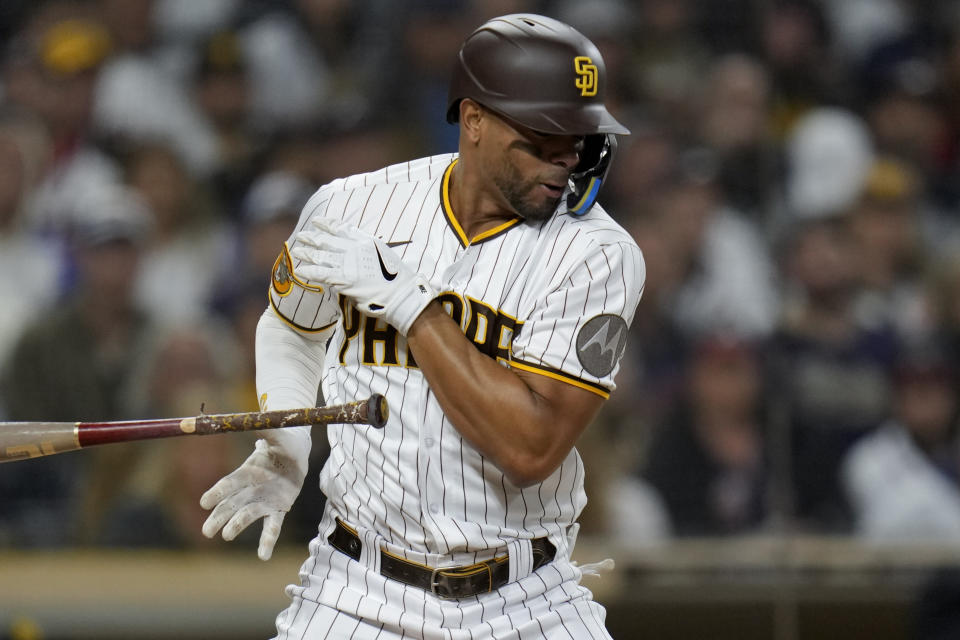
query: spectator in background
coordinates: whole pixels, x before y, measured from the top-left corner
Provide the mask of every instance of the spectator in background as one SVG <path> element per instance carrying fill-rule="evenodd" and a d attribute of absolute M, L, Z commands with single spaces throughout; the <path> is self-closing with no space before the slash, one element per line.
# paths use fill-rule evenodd
<path fill-rule="evenodd" d="M 899 362 L 895 377 L 895 416 L 880 429 L 863 439 L 850 451 L 843 464 L 843 486 L 850 498 L 854 513 L 856 534 L 871 542 L 926 544 L 932 543 L 955 544 L 960 540 L 960 439 L 958 431 L 958 412 L 956 362 L 945 359 L 943 345 L 935 344 L 926 352 L 920 348 Z"/>
<path fill-rule="evenodd" d="M 400 4 L 378 0 L 354 2 L 349 0 L 294 0 L 288 3 L 261 3 L 268 8 L 241 18 L 238 28 L 249 72 L 253 121 L 257 130 L 269 133 L 297 131 L 332 122 L 349 127 L 370 116 L 395 88 L 394 57 L 398 48 L 396 38 L 402 27 L 403 16 L 399 11 Z"/>
<path fill-rule="evenodd" d="M 216 140 L 219 161 L 216 169 L 209 178 L 220 201 L 228 213 L 237 212 L 243 194 L 254 176 L 256 159 L 266 142 L 251 126 L 249 73 L 238 34 L 232 31 L 221 31 L 214 34 L 203 43 L 193 82 L 193 95 Z"/>
<path fill-rule="evenodd" d="M 899 0 L 826 0 L 822 3 L 824 17 L 827 21 L 832 36 L 831 45 L 847 69 L 857 69 L 872 51 L 881 44 L 901 37 L 906 34 L 911 22 L 908 7 Z"/>
<path fill-rule="evenodd" d="M 42 124 L 28 113 L 0 110 L 0 297 L 3 301 L 3 312 L 0 316 L 0 369 L 23 328 L 45 307 L 52 303 L 59 291 L 62 266 L 60 247 L 55 243 L 32 234 L 25 229 L 25 210 L 33 188 L 43 173 L 51 153 L 50 140 Z M 0 416 L 4 413 L 0 402 Z"/>
<path fill-rule="evenodd" d="M 689 356 L 686 396 L 671 420 L 656 429 L 642 473 L 643 478 L 658 492 L 666 506 L 672 531 L 679 536 L 725 535 L 758 531 L 767 517 L 766 495 L 769 488 L 764 436 L 762 367 L 758 350 L 754 345 L 733 336 L 719 334 L 701 338 Z"/>
<path fill-rule="evenodd" d="M 930 56 L 929 44 L 917 35 L 881 44 L 873 51 L 862 67 L 863 113 L 871 128 L 879 151 L 898 156 L 920 170 L 924 179 L 931 182 L 942 178 L 953 179 L 953 175 L 943 176 L 943 172 L 952 172 L 955 167 L 943 165 L 945 160 L 956 160 L 956 155 L 950 153 L 949 127 L 945 113 L 940 109 L 941 82 Z"/>
<path fill-rule="evenodd" d="M 907 164 L 890 157 L 882 156 L 875 160 L 865 179 L 859 195 L 849 214 L 852 246 L 859 263 L 860 285 L 855 301 L 856 313 L 866 325 L 892 325 L 904 340 L 923 332 L 924 313 L 921 276 L 924 268 L 925 248 L 923 243 L 919 175 Z"/>
<path fill-rule="evenodd" d="M 879 150 L 898 158 L 918 174 L 925 198 L 925 208 L 936 207 L 933 218 L 925 211 L 926 239 L 934 249 L 941 249 L 944 238 L 957 235 L 958 223 L 957 212 L 958 200 L 956 172 L 960 156 L 960 148 L 955 116 L 952 112 L 949 61 L 946 47 L 938 48 L 935 43 L 947 43 L 948 35 L 942 31 L 956 23 L 952 20 L 938 25 L 924 25 L 919 19 L 906 34 L 879 43 L 864 61 L 860 71 L 863 89 L 862 111 L 872 128 Z M 913 13 L 921 14 L 921 10 L 914 8 Z M 930 229 L 931 221 L 937 225 Z"/>
<path fill-rule="evenodd" d="M 11 105 L 37 115 L 42 120 L 52 141 L 53 157 L 31 199 L 26 219 L 29 228 L 47 233 L 62 234 L 70 227 L 76 204 L 88 191 L 94 194 L 117 183 L 120 172 L 114 161 L 97 146 L 92 137 L 92 115 L 99 73 L 111 50 L 112 44 L 107 30 L 86 4 L 57 1 L 41 4 L 31 15 L 13 44 L 5 61 L 6 100 Z"/>
<path fill-rule="evenodd" d="M 137 308 L 132 296 L 140 249 L 149 225 L 148 218 L 132 194 L 118 189 L 87 199 L 78 208 L 85 218 L 75 221 L 72 231 L 78 275 L 77 286 L 71 297 L 34 318 L 15 346 L 0 379 L 2 401 L 11 420 L 88 421 L 127 419 L 133 417 L 124 403 L 123 389 L 141 353 L 148 326 L 147 318 Z M 4 496 L 0 537 L 19 546 L 59 545 L 75 540 L 76 509 L 85 486 L 90 458 L 72 453 L 19 465 L 4 465 L 0 472 L 0 495 Z"/>
<path fill-rule="evenodd" d="M 652 116 L 670 122 L 680 133 L 696 127 L 695 96 L 708 67 L 711 53 L 698 30 L 701 7 L 692 0 L 643 0 L 623 4 L 632 7 L 633 37 L 625 36 L 621 39 L 629 41 L 630 57 L 624 67 L 621 91 L 625 98 L 635 103 Z"/>
<path fill-rule="evenodd" d="M 851 111 L 832 107 L 822 107 L 808 111 L 793 127 L 784 145 L 787 170 L 784 182 L 784 201 L 778 227 L 785 222 L 789 228 L 793 220 L 828 217 L 845 212 L 855 203 L 874 160 L 873 142 L 869 129 L 863 119 Z"/>
<path fill-rule="evenodd" d="M 649 217 L 653 215 L 651 201 L 673 176 L 681 149 L 665 120 L 648 117 L 638 117 L 629 123 L 631 135 L 618 143 L 617 161 L 612 165 L 603 188 L 604 197 L 630 218 Z"/>
<path fill-rule="evenodd" d="M 761 235 L 756 227 L 730 206 L 717 182 L 717 166 L 714 154 L 702 149 L 692 149 L 679 156 L 673 179 L 661 190 L 651 207 L 657 220 L 657 233 L 661 235 L 675 264 L 669 303 L 672 320 L 683 333 L 693 336 L 720 330 L 752 337 L 763 337 L 772 330 L 778 303 L 774 268 Z"/>
<path fill-rule="evenodd" d="M 912 207 L 918 210 L 926 248 L 938 251 L 957 237 L 960 223 L 957 213 L 960 196 L 957 187 L 956 173 L 960 157 L 960 134 L 952 108 L 950 78 L 946 61 L 942 62 L 944 70 L 937 66 L 939 56 L 922 39 L 922 33 L 877 48 L 864 66 L 864 105 L 862 110 L 873 131 L 880 152 L 896 161 L 908 174 L 914 190 Z"/>
<path fill-rule="evenodd" d="M 237 20 L 242 8 L 243 0 L 207 0 L 200 2 L 193 0 L 154 0 L 152 19 L 157 39 L 176 48 L 191 48 L 213 33 L 228 28 L 231 23 Z"/>
<path fill-rule="evenodd" d="M 157 0 L 92 0 L 96 7 L 97 14 L 110 32 L 116 52 L 144 52 L 149 50 L 154 44 L 153 11 Z"/>
<path fill-rule="evenodd" d="M 95 0 L 101 19 L 109 29 L 114 50 L 101 71 L 96 88 L 93 116 L 96 133 L 118 149 L 162 140 L 178 153 L 191 174 L 197 177 L 210 175 L 223 162 L 214 132 L 190 94 L 184 81 L 166 68 L 154 37 L 153 22 L 154 0 Z"/>
<path fill-rule="evenodd" d="M 770 343 L 770 385 L 776 391 L 771 401 L 786 410 L 789 420 L 793 493 L 793 515 L 801 529 L 821 532 L 846 530 L 850 526 L 849 512 L 840 489 L 838 474 L 841 459 L 856 440 L 880 424 L 888 414 L 888 375 L 899 347 L 895 332 L 888 325 L 864 326 L 855 316 L 853 304 L 859 268 L 846 219 L 838 216 L 795 221 L 783 248 L 783 267 L 786 290 L 781 322 Z"/>
<path fill-rule="evenodd" d="M 173 150 L 160 144 L 139 147 L 132 152 L 126 162 L 127 182 L 143 199 L 152 218 L 152 233 L 142 249 L 141 266 L 137 276 L 135 294 L 139 306 L 160 322 L 182 322 L 202 317 L 209 312 L 215 285 L 230 268 L 230 235 L 219 210 L 209 195 L 191 175 Z"/>
<path fill-rule="evenodd" d="M 782 139 L 809 110 L 820 105 L 845 102 L 844 91 L 848 89 L 830 52 L 831 34 L 820 3 L 815 0 L 775 0 L 750 8 L 757 11 L 760 53 L 771 81 L 770 92 L 771 100 L 770 119 L 774 136 Z"/>
<path fill-rule="evenodd" d="M 718 166 L 718 183 L 733 209 L 738 210 L 762 228 L 766 224 L 765 216 L 777 168 L 776 156 L 770 136 L 769 114 L 771 105 L 770 80 L 762 62 L 742 54 L 729 54 L 718 59 L 711 65 L 698 100 L 698 132 L 700 141 L 716 154 Z"/>
<path fill-rule="evenodd" d="M 78 276 L 75 291 L 54 308 L 42 311 L 15 347 L 5 381 L 8 409 L 14 420 L 98 420 L 119 419 L 125 412 L 118 394 L 148 321 L 134 301 L 133 292 L 139 266 L 140 252 L 149 232 L 150 220 L 139 198 L 128 190 L 117 187 L 86 198 L 79 206 L 85 218 L 75 221 L 71 230 L 72 246 Z"/>

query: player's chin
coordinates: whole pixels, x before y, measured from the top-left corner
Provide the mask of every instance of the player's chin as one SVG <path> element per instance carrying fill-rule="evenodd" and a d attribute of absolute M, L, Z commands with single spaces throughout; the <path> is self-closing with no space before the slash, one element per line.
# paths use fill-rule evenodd
<path fill-rule="evenodd" d="M 556 210 L 556 204 L 545 207 L 525 207 L 517 210 L 520 217 L 529 222 L 541 222 L 550 218 Z"/>
<path fill-rule="evenodd" d="M 535 187 L 524 201 L 521 206 L 516 207 L 518 214 L 526 220 L 538 222 L 550 218 L 556 210 L 560 202 L 562 195 L 562 191 L 555 193 Z"/>

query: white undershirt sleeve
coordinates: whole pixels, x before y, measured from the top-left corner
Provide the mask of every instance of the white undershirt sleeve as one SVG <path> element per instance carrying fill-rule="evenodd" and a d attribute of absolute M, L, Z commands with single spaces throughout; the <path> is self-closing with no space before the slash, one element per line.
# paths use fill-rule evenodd
<path fill-rule="evenodd" d="M 307 334 L 296 330 L 281 320 L 272 308 L 267 308 L 258 322 L 255 343 L 256 371 L 256 385 L 261 411 L 310 407 L 316 405 L 324 358 L 326 342 L 333 330 Z M 311 443 L 309 426 L 264 431 L 261 436 L 276 444 L 292 445 L 303 451 L 309 452 Z"/>

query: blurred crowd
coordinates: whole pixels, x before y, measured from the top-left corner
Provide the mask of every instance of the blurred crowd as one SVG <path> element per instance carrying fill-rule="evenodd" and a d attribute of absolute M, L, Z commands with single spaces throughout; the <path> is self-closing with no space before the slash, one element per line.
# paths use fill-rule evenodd
<path fill-rule="evenodd" d="M 633 132 L 621 144 L 599 201 L 637 240 L 647 261 L 647 284 L 613 395 L 578 446 L 589 469 L 584 530 L 626 544 L 654 543 L 680 536 L 792 533 L 856 535 L 872 541 L 953 542 L 960 540 L 960 437 L 957 432 L 960 338 L 960 5 L 946 0 L 300 0 L 3 0 L 0 14 L 0 420 L 82 421 L 166 417 L 255 409 L 253 335 L 275 258 L 310 193 L 331 179 L 457 148 L 457 128 L 444 122 L 448 69 L 463 38 L 485 19 L 510 12 L 539 12 L 570 22 L 598 44 L 607 65 L 609 107 Z M 0 467 L 0 546 L 108 545 L 189 548 L 218 545 L 202 538 L 199 495 L 246 456 L 252 438 L 234 436 L 115 445 Z M 314 533 L 323 496 L 309 480 L 283 535 L 302 543 Z M 313 454 L 319 466 L 326 454 L 320 434 Z"/>

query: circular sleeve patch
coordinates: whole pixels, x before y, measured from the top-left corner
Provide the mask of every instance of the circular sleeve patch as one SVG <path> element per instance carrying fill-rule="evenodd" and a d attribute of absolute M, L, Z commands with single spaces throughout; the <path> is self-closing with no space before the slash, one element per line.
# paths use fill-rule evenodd
<path fill-rule="evenodd" d="M 578 332 L 576 343 L 576 351 L 581 366 L 589 373 L 598 378 L 606 376 L 612 372 L 625 350 L 627 334 L 627 324 L 620 316 L 609 314 L 602 314 L 592 318 L 585 323 Z"/>

